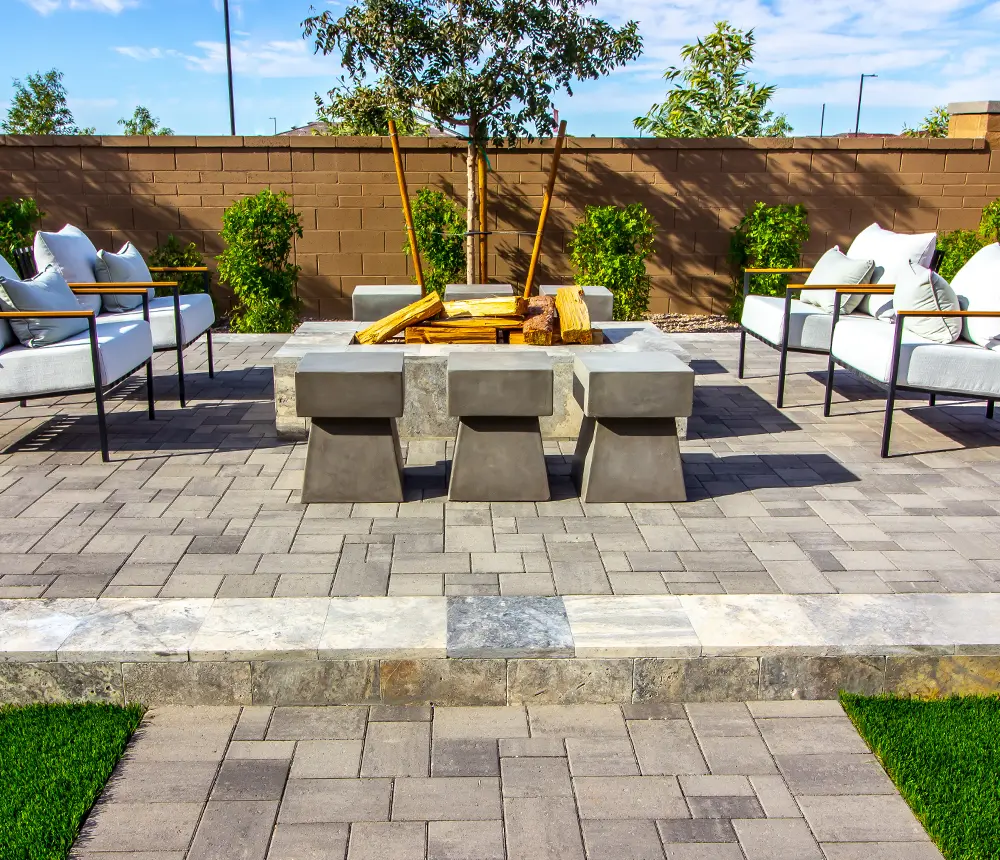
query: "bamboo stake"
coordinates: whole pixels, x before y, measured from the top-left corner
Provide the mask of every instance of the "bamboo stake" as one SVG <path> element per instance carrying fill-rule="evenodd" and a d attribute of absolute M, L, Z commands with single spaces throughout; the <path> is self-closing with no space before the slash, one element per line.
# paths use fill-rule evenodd
<path fill-rule="evenodd" d="M 408 240 L 415 271 L 417 282 L 421 288 L 421 294 L 425 295 L 426 291 L 417 244 L 411 208 L 399 145 L 395 121 L 390 119 L 388 124 L 395 166 L 407 229 Z"/>
<path fill-rule="evenodd" d="M 565 136 L 566 120 L 560 122 L 552 158 L 552 162 L 548 178 L 528 272 L 524 290 L 524 297 L 529 299 L 540 252 L 541 243 L 545 225 L 549 210 L 561 151 Z"/>
<path fill-rule="evenodd" d="M 485 152 L 482 152 L 478 160 L 479 200 L 479 229 L 480 283 L 484 284 L 488 283 L 488 245 L 486 232 L 487 228 L 487 181 Z"/>

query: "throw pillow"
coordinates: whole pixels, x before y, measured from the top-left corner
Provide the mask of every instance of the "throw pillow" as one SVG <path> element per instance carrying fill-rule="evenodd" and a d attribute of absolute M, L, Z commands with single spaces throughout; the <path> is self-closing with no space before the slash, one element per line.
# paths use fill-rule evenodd
<path fill-rule="evenodd" d="M 105 283 L 152 282 L 152 278 L 141 253 L 128 241 L 117 254 L 102 250 L 98 250 L 95 265 L 95 272 L 98 282 Z M 129 294 L 102 295 L 104 311 L 111 313 L 118 313 L 133 310 L 142 304 L 141 296 Z M 149 290 L 151 300 L 155 295 L 155 287 Z"/>
<path fill-rule="evenodd" d="M 849 258 L 841 252 L 837 245 L 824 254 L 816 264 L 806 280 L 805 285 L 838 284 L 864 284 L 870 281 L 875 265 L 873 260 L 858 260 Z M 829 313 L 834 312 L 835 290 L 803 290 L 800 295 L 802 301 L 818 307 Z M 845 313 L 852 313 L 866 296 L 851 294 L 841 297 L 841 310 Z"/>
<path fill-rule="evenodd" d="M 893 296 L 893 305 L 895 310 L 938 310 L 945 311 L 961 309 L 958 297 L 948 282 L 939 275 L 922 266 L 911 264 L 908 271 L 901 274 L 896 284 Z M 962 317 L 928 317 L 906 316 L 905 321 L 905 330 L 939 343 L 952 343 L 960 337 L 963 326 Z"/>
<path fill-rule="evenodd" d="M 847 251 L 847 256 L 856 259 L 872 259 L 876 264 L 870 282 L 874 284 L 894 284 L 908 273 L 908 265 L 912 263 L 926 268 L 931 264 L 936 247 L 937 233 L 903 234 L 883 229 L 876 223 L 859 233 Z M 887 295 L 865 295 L 856 310 L 883 320 L 892 319 L 892 303 Z"/>
<path fill-rule="evenodd" d="M 69 224 L 57 232 L 37 231 L 34 241 L 34 255 L 37 267 L 40 272 L 50 265 L 58 269 L 67 283 L 96 283 L 94 268 L 97 251 L 90 239 L 79 229 Z M 101 308 L 101 297 L 96 295 L 78 296 L 78 303 L 85 309 L 99 313 Z"/>
<path fill-rule="evenodd" d="M 993 243 L 979 250 L 953 277 L 952 286 L 961 301 L 967 304 L 966 309 L 976 311 L 1000 311 L 1000 245 Z M 963 337 L 981 346 L 993 349 L 1000 347 L 1000 316 L 995 317 L 965 318 L 964 323 Z"/>
<path fill-rule="evenodd" d="M 0 276 L 0 309 L 7 311 L 78 311 L 82 308 L 62 275 L 56 268 L 50 265 L 34 278 L 24 281 Z M 88 320 L 84 317 L 64 318 L 38 317 L 10 320 L 11 327 L 23 345 L 32 348 L 54 344 L 88 329 Z"/>
<path fill-rule="evenodd" d="M 0 319 L 0 350 L 19 342 L 9 324 L 8 320 L 4 319 Z M 18 280 L 19 276 L 7 260 L 2 256 L 0 256 L 0 278 Z"/>

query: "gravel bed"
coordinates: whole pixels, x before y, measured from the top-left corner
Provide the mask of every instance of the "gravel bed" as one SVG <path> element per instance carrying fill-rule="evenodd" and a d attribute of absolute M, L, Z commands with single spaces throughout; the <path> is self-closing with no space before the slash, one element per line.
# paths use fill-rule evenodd
<path fill-rule="evenodd" d="M 739 325 L 723 315 L 713 314 L 691 314 L 669 313 L 667 314 L 646 314 L 646 320 L 654 324 L 662 331 L 670 333 L 698 333 L 731 332 L 739 331 Z"/>

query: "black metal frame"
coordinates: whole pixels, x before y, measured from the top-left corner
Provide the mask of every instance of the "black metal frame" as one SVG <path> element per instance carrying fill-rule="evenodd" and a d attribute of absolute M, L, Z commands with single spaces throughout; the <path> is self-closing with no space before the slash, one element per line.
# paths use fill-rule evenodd
<path fill-rule="evenodd" d="M 886 400 L 880 454 L 881 458 L 888 458 L 894 406 L 897 392 L 903 391 L 928 394 L 930 407 L 936 405 L 936 396 L 940 394 L 986 400 L 986 418 L 993 420 L 996 398 L 984 397 L 982 393 L 951 390 L 931 389 L 899 384 L 897 380 L 905 320 L 907 316 L 925 316 L 920 311 L 902 311 L 896 313 L 894 319 L 893 345 L 888 382 L 872 377 L 836 358 L 831 350 L 829 354 L 823 413 L 824 417 L 829 417 L 831 413 L 832 397 L 835 366 L 838 366 L 886 391 Z M 966 311 L 938 312 L 934 316 L 965 317 Z M 840 295 L 838 292 L 834 310 L 834 330 L 840 316 Z M 1000 317 L 1000 310 L 995 316 Z"/>
<path fill-rule="evenodd" d="M 28 400 L 43 399 L 67 396 L 72 394 L 94 392 L 98 419 L 101 453 L 103 462 L 110 462 L 109 442 L 104 401 L 104 395 L 133 374 L 138 367 L 132 369 L 121 377 L 105 385 L 102 384 L 100 352 L 96 315 L 92 311 L 87 314 L 88 329 L 94 384 L 93 388 L 84 387 L 13 398 L 0 398 L 0 402 L 8 402 L 19 401 L 21 406 L 26 406 Z M 155 420 L 155 404 L 152 356 L 145 360 L 148 413 L 149 420 Z M 32 311 L 3 313 L 0 318 L 13 319 L 24 319 L 32 317 Z M 148 293 L 142 296 L 144 320 L 149 324 L 149 302 Z M 81 314 L 74 312 L 64 318 L 78 318 Z M 119 292 L 108 289 L 108 293 Z"/>

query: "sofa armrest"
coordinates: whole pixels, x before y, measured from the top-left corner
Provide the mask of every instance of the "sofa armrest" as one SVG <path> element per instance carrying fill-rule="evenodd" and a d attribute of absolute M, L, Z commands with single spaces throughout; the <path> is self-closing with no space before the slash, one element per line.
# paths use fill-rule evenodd
<path fill-rule="evenodd" d="M 803 273 L 809 273 L 813 271 L 812 267 L 807 268 L 803 267 L 794 267 L 792 268 L 747 268 L 743 271 L 748 274 L 780 274 Z"/>
<path fill-rule="evenodd" d="M 975 318 L 995 318 L 1000 317 L 1000 310 L 994 311 L 961 311 L 963 310 L 949 311 L 897 310 L 894 315 L 901 318 L 908 317 L 937 317 L 941 318 L 950 317 Z"/>
<path fill-rule="evenodd" d="M 128 288 L 139 288 L 148 289 L 162 286 L 166 287 L 177 286 L 176 282 L 165 281 L 151 282 L 130 282 L 68 283 L 69 288 L 75 292 L 89 291 L 93 293 L 111 293 L 128 292 Z"/>
<path fill-rule="evenodd" d="M 799 284 L 788 284 L 786 290 L 834 290 L 839 293 L 846 294 L 892 294 L 894 291 L 894 285 L 869 285 L 869 286 L 850 284 L 817 284 L 813 285 Z"/>
<path fill-rule="evenodd" d="M 0 312 L 0 319 L 54 318 L 81 318 L 94 317 L 94 312 L 89 310 L 80 310 L 78 311 L 24 311 Z"/>
<path fill-rule="evenodd" d="M 71 287 L 72 293 L 80 295 L 95 295 L 114 294 L 137 295 L 147 294 L 148 288 L 144 287 L 128 286 L 117 286 L 111 287 L 106 285 L 101 287 L 81 287 L 77 286 Z"/>
<path fill-rule="evenodd" d="M 210 271 L 207 266 L 159 266 L 155 267 L 148 267 L 148 271 L 152 273 L 170 273 L 174 272 L 189 273 L 202 273 Z"/>

